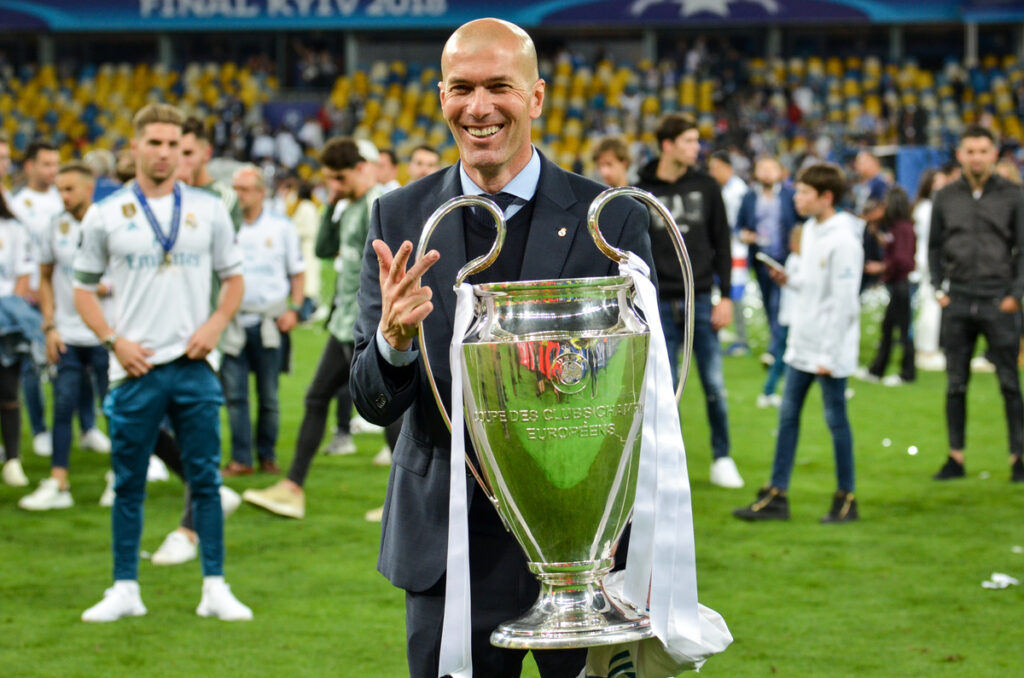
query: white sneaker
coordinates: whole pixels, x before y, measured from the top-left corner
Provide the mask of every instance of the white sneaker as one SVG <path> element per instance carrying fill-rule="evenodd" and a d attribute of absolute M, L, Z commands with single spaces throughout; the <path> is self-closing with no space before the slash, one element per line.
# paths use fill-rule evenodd
<path fill-rule="evenodd" d="M 109 438 L 99 429 L 94 427 L 82 434 L 80 438 L 80 445 L 83 449 L 103 454 L 108 454 L 111 450 L 111 444 Z"/>
<path fill-rule="evenodd" d="M 107 471 L 105 475 L 106 486 L 99 500 L 99 505 L 102 507 L 112 507 L 115 499 L 114 481 L 115 477 L 113 471 Z"/>
<path fill-rule="evenodd" d="M 381 449 L 373 458 L 372 463 L 374 466 L 383 467 L 387 467 L 391 465 L 392 461 L 392 452 L 389 446 L 385 445 Z"/>
<path fill-rule="evenodd" d="M 970 362 L 971 371 L 977 373 L 991 373 L 995 372 L 995 365 L 983 356 L 975 356 Z"/>
<path fill-rule="evenodd" d="M 853 376 L 857 379 L 869 383 L 879 383 L 881 378 L 871 373 L 866 367 L 858 367 L 855 371 Z"/>
<path fill-rule="evenodd" d="M 27 477 L 24 473 L 20 458 L 14 458 L 6 461 L 3 466 L 2 471 L 2 479 L 5 484 L 12 487 L 23 487 L 28 486 L 29 482 Z"/>
<path fill-rule="evenodd" d="M 757 408 L 762 409 L 766 409 L 774 406 L 773 399 L 774 394 L 766 394 L 762 393 L 757 395 L 756 404 Z"/>
<path fill-rule="evenodd" d="M 33 437 L 33 450 L 38 456 L 47 457 L 52 456 L 52 439 L 50 431 L 45 431 L 37 434 Z"/>
<path fill-rule="evenodd" d="M 225 621 L 245 621 L 252 620 L 253 614 L 250 608 L 243 604 L 231 593 L 230 586 L 220 577 L 204 577 L 201 602 L 196 610 L 197 615 L 204 617 L 213 617 Z"/>
<path fill-rule="evenodd" d="M 351 434 L 383 433 L 384 427 L 370 423 L 357 414 L 351 418 L 349 426 Z"/>
<path fill-rule="evenodd" d="M 98 603 L 83 612 L 81 619 L 85 622 L 112 622 L 124 617 L 144 616 L 147 611 L 141 600 L 139 587 L 137 582 L 127 580 L 115 581 L 114 585 L 105 591 L 103 599 Z"/>
<path fill-rule="evenodd" d="M 714 485 L 725 488 L 735 489 L 744 487 L 744 482 L 738 471 L 734 461 L 731 457 L 722 457 L 714 461 L 711 466 L 710 475 L 710 482 Z"/>
<path fill-rule="evenodd" d="M 383 506 L 365 512 L 364 517 L 367 522 L 378 523 L 382 522 L 383 510 Z"/>
<path fill-rule="evenodd" d="M 241 496 L 236 492 L 227 486 L 221 485 L 220 490 L 220 495 L 223 517 L 226 518 L 236 511 L 242 502 Z"/>
<path fill-rule="evenodd" d="M 782 394 L 771 394 L 769 397 L 770 405 L 776 408 L 780 408 L 782 403 Z"/>
<path fill-rule="evenodd" d="M 351 435 L 346 433 L 336 432 L 330 442 L 322 452 L 327 455 L 348 455 L 353 454 L 357 451 L 356 446 Z"/>
<path fill-rule="evenodd" d="M 57 478 L 46 478 L 40 482 L 37 490 L 19 500 L 18 505 L 21 509 L 32 511 L 43 511 L 55 509 L 64 509 L 72 507 L 74 503 L 69 489 L 61 490 Z"/>
<path fill-rule="evenodd" d="M 151 558 L 152 565 L 165 566 L 181 564 L 196 559 L 198 554 L 197 544 L 192 542 L 184 533 L 176 529 L 166 536 L 159 548 L 153 554 Z"/>
<path fill-rule="evenodd" d="M 889 387 L 895 387 L 903 385 L 903 379 L 898 375 L 893 374 L 883 377 L 881 381 L 882 385 Z"/>
<path fill-rule="evenodd" d="M 169 480 L 169 473 L 167 468 L 163 461 L 155 455 L 150 455 L 149 464 L 147 471 L 147 482 L 161 482 Z"/>

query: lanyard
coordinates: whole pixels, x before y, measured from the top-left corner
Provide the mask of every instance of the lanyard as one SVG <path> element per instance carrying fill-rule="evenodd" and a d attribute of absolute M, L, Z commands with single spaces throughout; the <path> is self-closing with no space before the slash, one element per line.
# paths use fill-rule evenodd
<path fill-rule="evenodd" d="M 173 195 L 174 199 L 169 234 L 165 236 L 161 230 L 158 222 L 138 182 L 132 184 L 134 194 L 141 207 L 156 238 L 164 252 L 164 264 L 170 264 L 171 260 L 170 252 L 176 241 L 179 233 L 181 212 L 181 189 L 176 181 L 173 187 Z"/>

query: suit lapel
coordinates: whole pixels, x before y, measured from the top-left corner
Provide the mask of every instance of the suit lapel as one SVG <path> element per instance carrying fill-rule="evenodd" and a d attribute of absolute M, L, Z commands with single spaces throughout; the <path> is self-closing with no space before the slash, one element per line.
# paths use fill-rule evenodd
<path fill-rule="evenodd" d="M 541 154 L 542 165 L 531 224 L 520 275 L 521 280 L 537 280 L 558 278 L 561 274 L 577 231 L 581 225 L 581 220 L 566 210 L 578 201 L 565 174 L 556 170 L 550 162 Z"/>

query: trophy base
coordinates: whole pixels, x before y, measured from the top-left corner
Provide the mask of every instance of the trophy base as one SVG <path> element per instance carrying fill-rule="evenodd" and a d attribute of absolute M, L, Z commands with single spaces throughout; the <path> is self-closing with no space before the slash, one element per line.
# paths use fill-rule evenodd
<path fill-rule="evenodd" d="M 609 595 L 601 582 L 611 566 L 584 572 L 565 572 L 563 568 L 573 570 L 582 565 L 595 565 L 579 563 L 560 565 L 530 563 L 530 567 L 541 581 L 540 595 L 536 603 L 523 615 L 518 618 L 501 624 L 490 636 L 490 643 L 497 647 L 513 649 L 565 649 L 620 644 L 644 639 L 653 636 L 648 617 Z"/>

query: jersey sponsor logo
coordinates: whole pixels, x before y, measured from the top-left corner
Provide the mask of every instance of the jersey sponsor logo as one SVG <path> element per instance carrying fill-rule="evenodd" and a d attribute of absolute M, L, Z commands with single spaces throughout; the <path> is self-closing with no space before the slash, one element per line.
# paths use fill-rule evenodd
<path fill-rule="evenodd" d="M 122 213 L 125 218 L 129 218 L 133 217 L 136 213 L 136 207 L 134 203 L 126 203 L 121 206 Z M 133 223 L 128 227 L 130 228 L 135 225 Z"/>
<path fill-rule="evenodd" d="M 168 264 L 175 267 L 192 268 L 199 268 L 202 260 L 200 253 L 188 252 L 175 252 L 170 254 L 170 262 L 167 262 L 164 253 L 125 254 L 125 262 L 130 271 L 135 271 L 160 268 Z"/>
<path fill-rule="evenodd" d="M 67 235 L 70 229 L 70 224 L 67 220 L 62 220 L 59 224 L 59 230 L 62 235 Z"/>
<path fill-rule="evenodd" d="M 138 227 L 134 221 L 131 221 L 126 228 L 126 230 L 137 230 Z"/>

